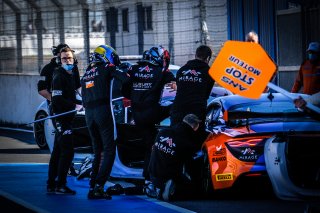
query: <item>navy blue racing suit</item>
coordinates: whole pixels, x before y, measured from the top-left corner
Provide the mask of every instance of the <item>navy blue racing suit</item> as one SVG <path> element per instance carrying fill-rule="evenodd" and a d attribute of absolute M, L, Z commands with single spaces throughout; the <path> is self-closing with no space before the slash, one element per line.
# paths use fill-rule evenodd
<path fill-rule="evenodd" d="M 182 176 L 183 164 L 188 160 L 189 160 L 196 150 L 196 147 L 192 139 L 195 133 L 193 129 L 187 124 L 182 122 L 173 127 L 162 129 L 158 133 L 153 146 L 149 165 L 150 178 L 152 182 L 156 187 L 161 189 L 164 185 L 167 180 L 172 179 L 179 183 Z"/>
<path fill-rule="evenodd" d="M 149 179 L 148 168 L 151 150 L 157 131 L 156 132 L 155 124 L 159 123 L 165 118 L 169 116 L 170 107 L 161 106 L 160 103 L 161 94 L 165 84 L 175 80 L 174 75 L 169 71 L 162 71 L 162 67 L 153 65 L 147 62 L 145 63 L 139 63 L 138 65 L 134 65 L 129 68 L 128 73 L 130 76 L 129 87 L 130 92 L 125 92 L 131 95 L 128 97 L 131 101 L 131 105 L 134 119 L 136 125 L 141 132 L 143 137 L 143 140 L 146 146 L 146 150 L 144 162 L 144 166 L 143 175 L 145 179 Z"/>
<path fill-rule="evenodd" d="M 115 65 L 111 64 L 96 63 L 89 65 L 85 73 L 81 79 L 82 93 L 82 98 L 85 109 L 85 116 L 92 143 L 94 155 L 90 184 L 91 189 L 97 184 L 103 186 L 109 178 L 114 161 L 116 148 L 114 130 L 115 132 L 112 105 L 112 86 L 114 78 L 116 78 L 121 81 L 125 82 L 128 77 L 125 73 L 117 69 Z"/>

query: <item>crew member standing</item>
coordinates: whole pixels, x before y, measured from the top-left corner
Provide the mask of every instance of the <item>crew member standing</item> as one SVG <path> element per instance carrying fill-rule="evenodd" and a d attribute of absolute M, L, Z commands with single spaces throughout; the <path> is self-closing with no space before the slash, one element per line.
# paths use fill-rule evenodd
<path fill-rule="evenodd" d="M 139 61 L 137 65 L 134 65 L 129 68 L 128 73 L 130 76 L 130 81 L 125 88 L 130 91 L 123 92 L 131 101 L 131 106 L 133 114 L 133 118 L 136 125 L 142 134 L 143 140 L 146 146 L 146 151 L 144 161 L 143 175 L 148 185 L 149 181 L 149 176 L 148 169 L 151 150 L 157 132 L 156 131 L 155 124 L 160 123 L 165 118 L 169 116 L 169 106 L 160 106 L 160 97 L 165 84 L 175 80 L 174 76 L 168 69 L 170 61 L 169 52 L 161 46 L 150 47 L 150 50 L 144 52 L 143 56 L 143 60 Z"/>
<path fill-rule="evenodd" d="M 75 115 L 75 113 L 70 113 L 56 118 L 57 137 L 54 145 L 49 164 L 47 187 L 47 193 L 64 194 L 68 194 L 73 195 L 77 193 L 75 191 L 66 186 L 68 170 L 72 162 L 74 154 L 73 145 L 72 123 Z M 82 108 L 82 106 L 77 104 L 75 91 L 77 87 L 76 85 L 80 85 L 80 80 L 78 75 L 73 72 L 75 58 L 73 52 L 70 48 L 66 47 L 61 49 L 59 58 L 61 65 L 54 72 L 52 84 L 52 109 L 54 114 L 59 114 Z"/>
<path fill-rule="evenodd" d="M 50 60 L 50 62 L 43 67 L 40 73 L 40 76 L 44 77 L 44 80 L 39 80 L 37 85 L 38 89 L 38 93 L 43 97 L 47 99 L 47 103 L 48 109 L 49 114 L 52 115 L 51 96 L 52 86 L 52 82 L 54 70 L 60 66 L 60 51 L 62 48 L 69 47 L 67 44 L 60 44 L 57 46 L 53 46 L 52 48 L 52 52 L 54 57 Z M 75 59 L 73 68 L 72 71 L 74 76 L 75 74 L 75 83 L 78 94 L 80 91 L 81 86 L 79 80 L 80 77 L 77 65 L 77 61 Z M 41 148 L 45 148 L 47 145 L 47 143 L 41 144 L 42 143 L 38 144 Z M 71 174 L 75 174 L 75 172 L 73 166 L 70 167 L 70 172 Z M 53 119 L 53 125 L 55 129 L 55 123 Z M 56 141 L 56 136 L 55 139 Z"/>
<path fill-rule="evenodd" d="M 303 93 L 311 95 L 320 92 L 320 44 L 317 42 L 311 42 L 307 50 L 307 60 L 304 61 L 301 65 L 293 86 L 291 90 L 291 92 L 295 93 L 299 92 L 302 87 L 303 87 Z"/>
<path fill-rule="evenodd" d="M 116 66 L 120 65 L 120 61 L 119 57 L 114 49 L 107 45 L 99 45 L 94 51 L 91 62 L 81 80 L 82 92 L 82 98 L 85 109 L 85 116 L 92 143 L 94 155 L 92 166 L 92 170 L 90 182 L 90 187 L 88 195 L 88 199 L 111 199 L 111 197 L 104 189 L 105 184 L 109 178 L 114 161 L 116 148 L 114 130 L 114 125 L 112 106 L 112 97 L 111 93 L 113 78 L 117 78 L 123 81 L 127 80 L 127 75 L 123 72 L 117 69 Z"/>
<path fill-rule="evenodd" d="M 204 140 L 205 134 L 204 135 L 205 129 L 204 124 L 206 113 L 207 101 L 209 97 L 211 91 L 214 84 L 214 80 L 209 76 L 209 66 L 208 64 L 211 58 L 212 54 L 212 50 L 208 46 L 202 45 L 196 49 L 195 59 L 189 61 L 182 67 L 178 71 L 176 77 L 176 82 L 177 90 L 176 94 L 171 110 L 170 114 L 171 118 L 171 127 L 181 122 L 186 114 L 194 114 L 202 121 L 199 128 L 197 132 L 201 135 L 196 139 L 199 140 L 199 147 Z"/>

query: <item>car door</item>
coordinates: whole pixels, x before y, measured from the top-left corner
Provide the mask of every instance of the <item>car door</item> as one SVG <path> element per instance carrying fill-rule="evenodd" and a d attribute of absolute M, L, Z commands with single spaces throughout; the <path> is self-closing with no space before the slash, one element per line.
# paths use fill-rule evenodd
<path fill-rule="evenodd" d="M 131 168 L 142 168 L 145 150 L 145 146 L 142 139 L 141 134 L 133 122 L 130 104 L 130 100 L 122 97 L 121 90 L 121 82 L 115 78 L 112 85 L 112 95 L 113 99 L 112 103 L 114 116 L 114 121 L 116 125 L 116 132 L 115 130 L 117 149 L 117 159 L 125 166 Z"/>
<path fill-rule="evenodd" d="M 264 149 L 266 168 L 275 193 L 280 199 L 291 200 L 299 200 L 314 197 L 320 197 L 320 191 L 319 185 L 320 181 L 320 167 L 319 163 L 320 137 L 319 130 L 320 132 L 320 122 L 310 121 L 308 117 L 303 120 L 304 121 L 296 122 L 285 123 L 283 127 L 283 134 L 279 134 L 275 135 L 266 141 Z"/>

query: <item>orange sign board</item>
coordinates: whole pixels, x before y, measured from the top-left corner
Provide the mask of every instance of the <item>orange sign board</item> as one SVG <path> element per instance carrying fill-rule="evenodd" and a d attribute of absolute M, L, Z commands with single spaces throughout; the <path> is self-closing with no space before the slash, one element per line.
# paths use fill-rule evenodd
<path fill-rule="evenodd" d="M 258 99 L 271 79 L 276 70 L 276 66 L 272 60 L 262 47 L 258 44 L 250 42 L 231 41 L 227 41 L 224 45 L 211 67 L 209 71 L 210 76 L 221 86 L 236 94 L 249 98 Z"/>

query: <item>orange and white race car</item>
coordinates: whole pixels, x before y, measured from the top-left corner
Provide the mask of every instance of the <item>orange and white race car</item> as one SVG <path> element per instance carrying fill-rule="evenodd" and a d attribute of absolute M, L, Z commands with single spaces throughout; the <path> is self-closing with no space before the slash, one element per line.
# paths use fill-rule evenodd
<path fill-rule="evenodd" d="M 294 106 L 293 101 L 279 93 L 269 94 L 264 93 L 259 99 L 250 99 L 235 95 L 216 98 L 208 105 L 206 121 L 207 130 L 211 132 L 202 147 L 202 152 L 204 156 L 202 172 L 202 188 L 207 193 L 214 190 L 230 188 L 243 178 L 259 176 L 267 176 L 264 152 L 264 146 L 267 140 L 275 135 L 285 135 L 294 133 L 291 130 L 303 132 L 316 133 L 320 131 L 320 122 L 313 119 L 300 111 Z M 308 125 L 308 128 L 303 128 Z"/>

